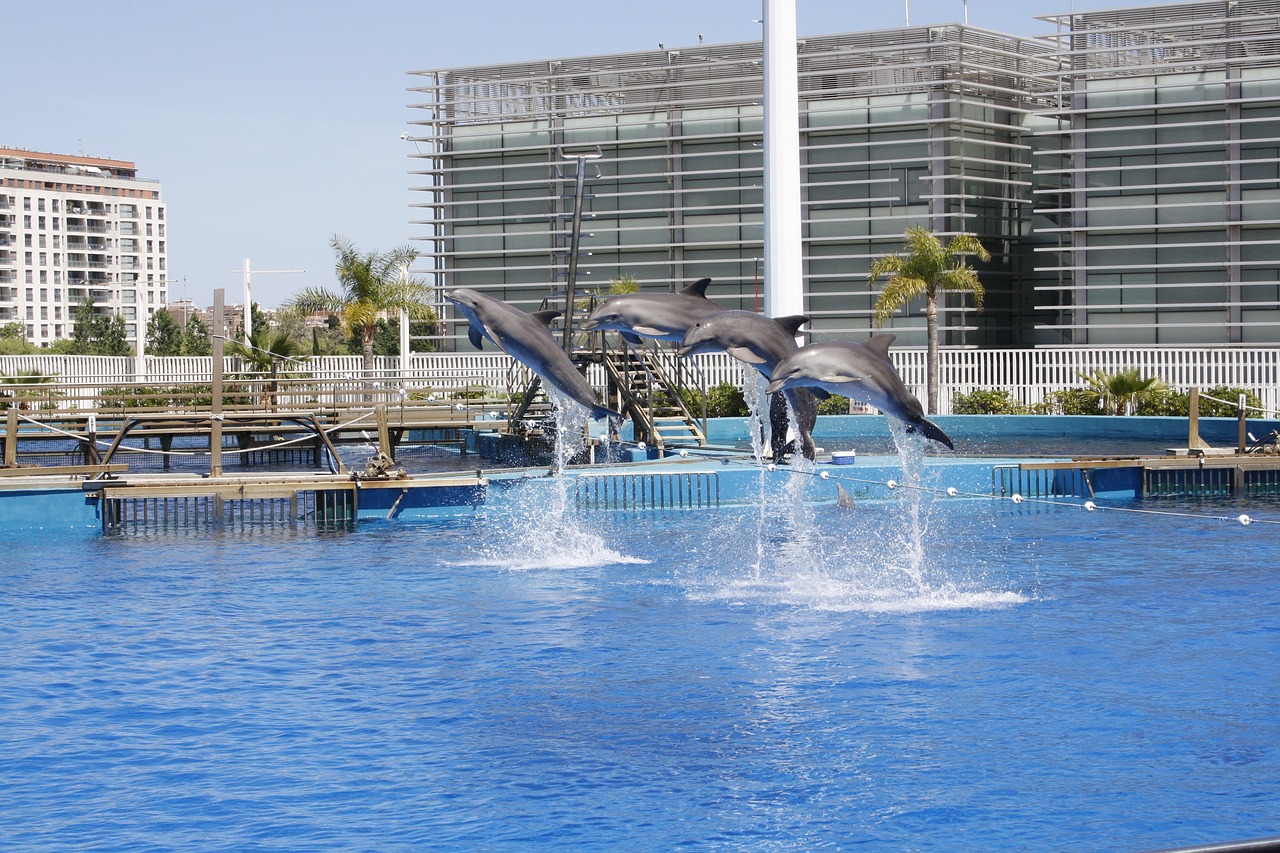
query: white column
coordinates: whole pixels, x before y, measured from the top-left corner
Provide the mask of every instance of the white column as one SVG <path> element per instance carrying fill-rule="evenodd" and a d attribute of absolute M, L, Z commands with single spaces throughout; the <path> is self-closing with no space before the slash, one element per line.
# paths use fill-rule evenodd
<path fill-rule="evenodd" d="M 764 30 L 763 46 L 764 66 L 764 204 L 765 314 L 775 317 L 804 313 L 800 177 L 798 71 L 795 0 L 763 0 Z"/>

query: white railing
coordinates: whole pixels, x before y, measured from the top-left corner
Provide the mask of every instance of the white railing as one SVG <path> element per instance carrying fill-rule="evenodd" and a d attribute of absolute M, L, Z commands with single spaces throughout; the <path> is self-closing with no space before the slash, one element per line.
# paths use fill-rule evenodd
<path fill-rule="evenodd" d="M 949 414 L 953 395 L 980 389 L 1008 389 L 1021 404 L 1037 404 L 1052 392 L 1085 386 L 1080 376 L 1098 369 L 1109 372 L 1136 367 L 1144 377 L 1159 377 L 1176 390 L 1222 386 L 1242 387 L 1256 393 L 1269 413 L 1280 411 L 1280 348 L 1048 347 L 1016 350 L 943 349 L 941 353 L 940 414 Z M 322 383 L 354 391 L 370 380 L 384 387 L 408 387 L 420 391 L 474 387 L 505 391 L 513 362 L 500 352 L 469 353 L 413 353 L 403 371 L 400 357 L 376 357 L 373 376 L 364 376 L 361 356 L 329 356 L 312 358 L 297 369 Z M 100 387 L 210 382 L 210 357 L 146 357 L 144 376 L 135 376 L 135 360 L 130 357 L 47 355 L 0 355 L 0 378 L 37 374 L 61 383 Z M 923 400 L 926 387 L 926 353 L 924 348 L 903 347 L 890 350 L 891 359 L 909 389 Z M 722 354 L 694 356 L 710 385 L 741 382 L 740 363 Z M 588 371 L 588 380 L 598 388 L 604 388 L 604 371 L 597 366 Z M 240 369 L 234 359 L 226 359 L 227 374 Z"/>

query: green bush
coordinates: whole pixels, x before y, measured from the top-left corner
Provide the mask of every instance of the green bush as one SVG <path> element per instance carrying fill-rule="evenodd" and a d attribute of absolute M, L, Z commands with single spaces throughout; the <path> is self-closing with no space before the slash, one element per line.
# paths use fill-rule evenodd
<path fill-rule="evenodd" d="M 1135 414 L 1142 416 L 1187 416 L 1189 411 L 1189 394 L 1175 391 L 1170 391 L 1163 394 L 1156 395 L 1139 401 L 1135 408 Z"/>
<path fill-rule="evenodd" d="M 1225 386 L 1216 386 L 1200 392 L 1199 415 L 1203 417 L 1237 417 L 1238 413 L 1237 399 L 1242 392 L 1246 398 L 1246 405 L 1254 409 L 1261 408 L 1261 400 L 1256 394 L 1245 388 Z M 1209 397 L 1230 402 L 1224 404 L 1204 398 Z M 1249 411 L 1249 415 L 1255 417 L 1261 415 L 1256 411 Z"/>
<path fill-rule="evenodd" d="M 1042 402 L 1031 408 L 1037 414 L 1074 415 L 1094 415 L 1103 414 L 1099 398 L 1087 388 L 1070 388 L 1047 394 Z"/>
<path fill-rule="evenodd" d="M 169 407 L 171 402 L 170 397 L 171 389 L 159 386 L 112 386 L 101 390 L 95 404 L 100 408 L 111 409 L 154 408 L 165 409 Z"/>
<path fill-rule="evenodd" d="M 742 417 L 749 415 L 749 409 L 747 405 L 741 388 L 731 383 L 724 382 L 709 389 L 707 396 L 707 417 Z M 698 411 L 695 407 L 691 411 Z"/>
<path fill-rule="evenodd" d="M 818 401 L 817 412 L 820 415 L 844 415 L 849 413 L 850 399 L 841 395 L 832 394 L 825 400 Z"/>
<path fill-rule="evenodd" d="M 1027 414 L 1027 407 L 1012 398 L 1008 389 L 976 389 L 966 394 L 957 394 L 953 397 L 952 410 L 954 414 Z"/>

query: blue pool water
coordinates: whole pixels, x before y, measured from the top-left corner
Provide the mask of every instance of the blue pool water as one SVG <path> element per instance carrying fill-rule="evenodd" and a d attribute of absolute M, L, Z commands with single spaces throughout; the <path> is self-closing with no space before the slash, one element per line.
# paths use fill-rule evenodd
<path fill-rule="evenodd" d="M 13 537 L 0 570 L 0 850 L 620 850 L 1140 850 L 1276 834 L 1280 827 L 1280 547 L 1274 525 L 1235 523 L 1238 513 L 1278 518 L 1274 503 L 1132 504 L 1159 514 L 899 494 L 845 511 L 828 502 L 633 513 L 573 511 L 555 481 L 529 481 L 526 494 L 454 519 L 315 530 Z"/>

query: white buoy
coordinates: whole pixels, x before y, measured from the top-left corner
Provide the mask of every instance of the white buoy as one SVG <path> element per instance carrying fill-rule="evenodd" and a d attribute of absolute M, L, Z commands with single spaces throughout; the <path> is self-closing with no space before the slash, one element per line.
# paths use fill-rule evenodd
<path fill-rule="evenodd" d="M 1015 504 L 1019 504 L 1024 500 L 1021 494 L 1016 493 L 1011 496 L 1011 501 Z"/>
<path fill-rule="evenodd" d="M 681 449 L 679 452 L 679 456 L 683 458 L 687 458 L 689 454 L 687 449 Z"/>
<path fill-rule="evenodd" d="M 898 485 L 896 481 L 891 479 L 891 480 L 887 481 L 886 486 L 890 489 L 896 489 Z"/>
<path fill-rule="evenodd" d="M 1096 510 L 1096 504 L 1092 501 L 1085 501 L 1084 507 L 1087 511 L 1092 512 Z"/>
<path fill-rule="evenodd" d="M 1237 517 L 1237 521 L 1243 525 L 1248 525 L 1252 523 L 1252 519 L 1248 514 L 1242 514 Z"/>
<path fill-rule="evenodd" d="M 830 473 L 827 471 L 822 471 L 819 475 L 821 479 L 828 480 L 830 477 Z"/>
<path fill-rule="evenodd" d="M 948 496 L 954 497 L 958 495 L 958 490 L 954 487 L 949 487 L 946 492 Z"/>

